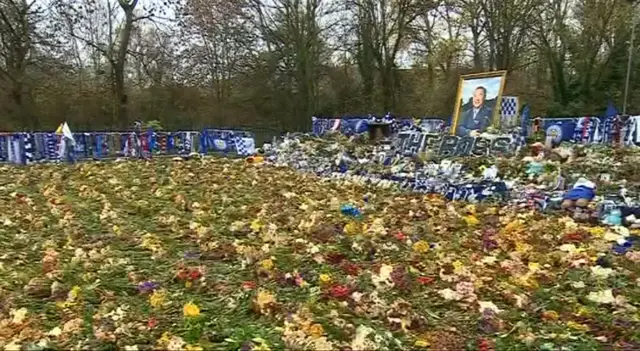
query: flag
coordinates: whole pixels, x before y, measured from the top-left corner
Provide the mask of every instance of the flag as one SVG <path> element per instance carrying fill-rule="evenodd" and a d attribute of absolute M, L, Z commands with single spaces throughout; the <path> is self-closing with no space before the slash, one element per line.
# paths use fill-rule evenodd
<path fill-rule="evenodd" d="M 608 103 L 608 105 L 605 114 L 606 117 L 613 117 L 619 114 L 616 108 L 613 104 L 611 100 Z"/>
<path fill-rule="evenodd" d="M 530 109 L 528 104 L 526 104 L 523 108 L 522 112 L 521 113 L 521 130 L 522 136 L 528 136 L 528 127 L 530 116 Z"/>

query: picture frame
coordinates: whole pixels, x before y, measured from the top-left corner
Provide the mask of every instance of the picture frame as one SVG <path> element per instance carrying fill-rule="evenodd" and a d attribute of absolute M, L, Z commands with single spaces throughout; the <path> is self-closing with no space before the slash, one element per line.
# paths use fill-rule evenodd
<path fill-rule="evenodd" d="M 452 120 L 451 134 L 459 136 L 470 136 L 477 135 L 485 131 L 490 127 L 499 128 L 501 116 L 501 110 L 502 96 L 506 79 L 507 71 L 503 70 L 464 75 L 460 76 L 456 98 L 456 102 Z"/>

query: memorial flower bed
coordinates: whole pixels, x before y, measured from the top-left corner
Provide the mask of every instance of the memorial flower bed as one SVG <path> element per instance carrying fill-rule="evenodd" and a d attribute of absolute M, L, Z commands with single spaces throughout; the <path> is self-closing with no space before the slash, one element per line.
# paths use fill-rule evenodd
<path fill-rule="evenodd" d="M 287 168 L 247 163 L 242 160 L 208 159 L 187 161 L 155 160 L 151 162 L 91 163 L 67 166 L 0 167 L 0 345 L 8 350 L 78 349 L 171 350 L 229 349 L 236 350 L 316 349 L 320 350 L 425 349 L 441 350 L 556 349 L 640 348 L 640 251 L 635 231 L 622 227 L 587 226 L 567 217 L 495 205 L 446 202 L 437 196 L 413 194 L 326 180 Z"/>

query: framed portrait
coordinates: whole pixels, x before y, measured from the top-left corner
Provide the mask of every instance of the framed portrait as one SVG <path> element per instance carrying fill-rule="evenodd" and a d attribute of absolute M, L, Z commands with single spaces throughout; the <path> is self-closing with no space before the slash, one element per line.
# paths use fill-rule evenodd
<path fill-rule="evenodd" d="M 461 76 L 459 82 L 455 108 L 452 121 L 452 135 L 461 136 L 475 136 L 484 132 L 490 127 L 499 127 L 501 112 L 502 94 L 506 78 L 506 71 L 494 71 L 492 72 L 480 73 Z"/>

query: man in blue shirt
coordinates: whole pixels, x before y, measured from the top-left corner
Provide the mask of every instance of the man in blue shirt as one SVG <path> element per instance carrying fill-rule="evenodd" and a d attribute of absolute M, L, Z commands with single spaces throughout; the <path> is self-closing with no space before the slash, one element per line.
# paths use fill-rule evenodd
<path fill-rule="evenodd" d="M 456 133 L 457 136 L 476 136 L 485 131 L 491 124 L 492 114 L 492 109 L 485 105 L 487 91 L 485 87 L 480 86 L 475 89 L 472 100 L 472 107 L 461 114 L 460 119 L 457 126 Z"/>

